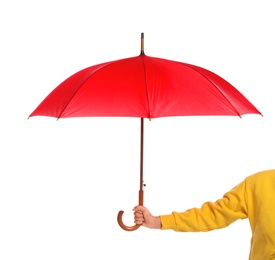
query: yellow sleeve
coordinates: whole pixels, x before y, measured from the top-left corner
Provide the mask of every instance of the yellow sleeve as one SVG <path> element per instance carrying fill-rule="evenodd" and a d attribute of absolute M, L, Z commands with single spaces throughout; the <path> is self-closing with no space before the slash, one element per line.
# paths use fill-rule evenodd
<path fill-rule="evenodd" d="M 173 212 L 172 214 L 160 216 L 161 221 L 162 225 L 162 229 L 172 229 L 176 231 L 189 232 L 204 231 L 208 231 L 225 227 L 232 223 L 238 219 L 242 219 L 247 218 L 246 191 L 246 182 L 244 181 L 235 187 L 230 191 L 224 194 L 223 198 L 218 200 L 215 202 L 207 202 L 202 205 L 201 208 L 193 208 L 181 213 L 177 212 Z"/>

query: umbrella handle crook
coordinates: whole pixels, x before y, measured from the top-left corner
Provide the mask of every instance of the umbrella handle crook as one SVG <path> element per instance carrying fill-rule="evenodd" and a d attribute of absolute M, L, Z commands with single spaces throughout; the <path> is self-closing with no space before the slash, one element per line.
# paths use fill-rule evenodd
<path fill-rule="evenodd" d="M 126 231 L 133 231 L 138 229 L 141 225 L 137 224 L 133 226 L 127 226 L 123 223 L 122 218 L 122 214 L 123 216 L 124 211 L 119 211 L 117 218 L 118 223 L 121 228 Z"/>
<path fill-rule="evenodd" d="M 117 218 L 118 223 L 121 228 L 126 231 L 133 231 L 138 229 L 141 225 L 139 224 L 133 225 L 135 226 L 127 226 L 123 223 L 122 218 L 122 214 L 123 216 L 124 211 L 119 211 Z M 139 205 L 143 206 L 143 203 L 144 193 L 142 189 L 142 186 L 139 192 Z"/>

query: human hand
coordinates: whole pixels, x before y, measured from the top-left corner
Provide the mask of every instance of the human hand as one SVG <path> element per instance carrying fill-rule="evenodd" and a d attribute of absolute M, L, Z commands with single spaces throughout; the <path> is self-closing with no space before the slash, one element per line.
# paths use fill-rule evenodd
<path fill-rule="evenodd" d="M 134 207 L 133 212 L 134 210 L 134 222 L 137 224 L 144 225 L 142 226 L 155 229 L 159 229 L 161 228 L 161 224 L 160 217 L 158 216 L 153 216 L 146 207 L 138 205 L 139 206 Z"/>

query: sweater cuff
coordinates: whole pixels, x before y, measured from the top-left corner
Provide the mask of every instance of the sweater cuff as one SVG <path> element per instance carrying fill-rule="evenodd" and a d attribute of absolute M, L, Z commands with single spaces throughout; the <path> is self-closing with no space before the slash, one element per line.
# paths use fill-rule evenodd
<path fill-rule="evenodd" d="M 167 215 L 162 215 L 160 216 L 161 224 L 161 229 L 164 230 L 171 229 L 175 229 L 176 225 L 174 216 L 171 214 Z"/>

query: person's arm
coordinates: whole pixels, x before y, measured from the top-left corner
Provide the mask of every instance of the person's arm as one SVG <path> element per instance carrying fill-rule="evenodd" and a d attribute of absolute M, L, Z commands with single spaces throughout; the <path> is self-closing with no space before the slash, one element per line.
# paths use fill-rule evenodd
<path fill-rule="evenodd" d="M 211 230 L 225 227 L 232 223 L 238 219 L 243 219 L 247 217 L 246 192 L 246 183 L 244 181 L 223 196 L 223 198 L 214 202 L 207 202 L 203 204 L 201 208 L 193 208 L 183 212 L 173 212 L 172 214 L 157 216 L 153 216 L 146 207 L 141 206 L 137 206 L 134 208 L 135 222 L 137 224 L 141 224 L 145 227 L 163 229 L 172 229 L 176 231 L 190 232 L 201 231 L 209 231 Z"/>
<path fill-rule="evenodd" d="M 201 208 L 192 208 L 184 212 L 174 212 L 168 215 L 162 215 L 161 217 L 162 229 L 172 229 L 176 231 L 189 232 L 204 231 L 208 231 L 216 229 L 223 228 L 229 225 L 238 219 L 242 219 L 247 218 L 247 212 L 246 189 L 246 182 L 244 181 L 225 194 L 223 197 L 215 202 L 207 202 L 202 205 Z"/>

